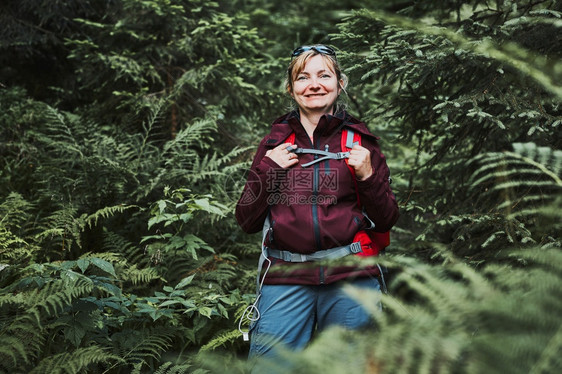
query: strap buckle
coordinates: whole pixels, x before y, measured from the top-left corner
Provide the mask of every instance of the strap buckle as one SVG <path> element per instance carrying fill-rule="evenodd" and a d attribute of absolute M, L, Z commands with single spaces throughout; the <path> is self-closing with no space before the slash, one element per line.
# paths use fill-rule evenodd
<path fill-rule="evenodd" d="M 347 152 L 340 152 L 336 153 L 336 159 L 343 159 L 348 158 L 350 157 L 350 153 L 349 151 Z"/>
<path fill-rule="evenodd" d="M 350 244 L 350 249 L 351 253 L 356 254 L 362 252 L 361 243 L 359 242 L 354 242 Z"/>

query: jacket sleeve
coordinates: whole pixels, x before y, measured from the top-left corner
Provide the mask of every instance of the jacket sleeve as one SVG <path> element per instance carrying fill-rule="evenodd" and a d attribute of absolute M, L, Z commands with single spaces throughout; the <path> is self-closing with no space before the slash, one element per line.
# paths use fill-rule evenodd
<path fill-rule="evenodd" d="M 235 215 L 238 223 L 245 232 L 250 233 L 254 233 L 261 230 L 269 209 L 268 198 L 275 186 L 273 184 L 274 175 L 281 170 L 280 166 L 268 157 L 264 157 L 267 150 L 264 139 L 260 144 L 255 156 L 240 198 L 236 206 Z"/>
<path fill-rule="evenodd" d="M 375 231 L 380 232 L 389 231 L 399 218 L 399 210 L 395 196 L 390 187 L 390 172 L 386 162 L 386 158 L 382 153 L 376 141 L 369 139 L 365 139 L 363 146 L 370 150 L 371 154 L 371 162 L 373 169 L 373 174 L 367 179 L 362 181 L 358 180 L 357 184 L 360 201 L 368 216 L 375 224 Z"/>

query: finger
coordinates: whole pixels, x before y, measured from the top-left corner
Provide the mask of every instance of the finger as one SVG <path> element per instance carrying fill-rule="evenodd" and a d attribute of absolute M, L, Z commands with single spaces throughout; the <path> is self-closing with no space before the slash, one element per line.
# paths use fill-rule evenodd
<path fill-rule="evenodd" d="M 281 144 L 274 149 L 285 150 L 288 148 L 286 147 L 292 146 L 292 143 L 287 143 L 289 142 Z"/>
<path fill-rule="evenodd" d="M 277 163 L 283 168 L 288 168 L 298 164 L 298 159 L 294 159 L 286 158 Z"/>
<path fill-rule="evenodd" d="M 288 163 L 288 167 L 298 164 L 298 158 L 293 158 L 289 160 Z"/>
<path fill-rule="evenodd" d="M 352 159 L 357 162 L 363 161 L 367 161 L 370 157 L 370 153 L 368 153 L 361 151 L 353 151 L 351 152 L 350 153 L 350 159 Z"/>
<path fill-rule="evenodd" d="M 370 154 L 370 151 L 368 149 L 358 146 L 356 146 L 350 150 L 350 153 L 357 154 Z M 360 147 L 361 148 L 356 148 L 356 147 Z"/>

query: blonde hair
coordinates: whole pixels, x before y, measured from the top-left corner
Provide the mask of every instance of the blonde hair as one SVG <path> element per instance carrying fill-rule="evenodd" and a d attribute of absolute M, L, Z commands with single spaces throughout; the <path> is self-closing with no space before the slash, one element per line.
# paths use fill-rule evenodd
<path fill-rule="evenodd" d="M 287 93 L 291 96 L 293 89 L 293 83 L 297 77 L 304 69 L 309 59 L 320 54 L 330 69 L 335 73 L 339 88 L 347 94 L 346 88 L 348 84 L 348 77 L 342 72 L 335 56 L 320 53 L 313 49 L 311 49 L 293 58 L 287 70 L 287 74 L 285 80 L 285 88 Z M 340 98 L 339 95 L 336 104 L 336 112 L 345 108 L 345 104 L 340 102 Z"/>

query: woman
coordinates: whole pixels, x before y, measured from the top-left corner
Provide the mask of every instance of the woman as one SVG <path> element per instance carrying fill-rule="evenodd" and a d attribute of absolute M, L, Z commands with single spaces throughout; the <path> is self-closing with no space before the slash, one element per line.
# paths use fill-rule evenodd
<path fill-rule="evenodd" d="M 360 242 L 360 255 L 373 255 L 366 229 L 382 232 L 388 231 L 395 223 L 399 215 L 396 201 L 389 185 L 389 170 L 375 138 L 364 124 L 351 116 L 337 104 L 338 97 L 346 87 L 347 79 L 340 69 L 334 49 L 323 44 L 295 48 L 288 70 L 286 88 L 296 104 L 296 110 L 286 114 L 274 121 L 270 133 L 261 142 L 254 159 L 248 179 L 236 208 L 236 217 L 243 230 L 249 233 L 264 231 L 263 258 L 266 262 L 254 314 L 255 322 L 251 328 L 250 356 L 276 357 L 279 346 L 295 350 L 303 349 L 315 332 L 336 324 L 353 330 L 369 324 L 370 316 L 361 306 L 342 291 L 342 286 L 348 284 L 380 291 L 378 266 L 326 266 L 315 260 L 339 257 L 358 252 L 351 244 Z M 342 134 L 345 130 L 359 135 L 360 144 L 355 144 L 348 153 L 342 147 Z"/>

